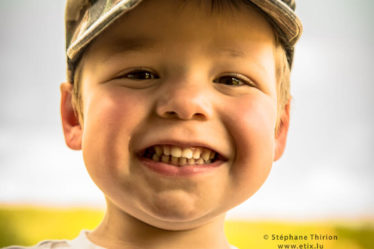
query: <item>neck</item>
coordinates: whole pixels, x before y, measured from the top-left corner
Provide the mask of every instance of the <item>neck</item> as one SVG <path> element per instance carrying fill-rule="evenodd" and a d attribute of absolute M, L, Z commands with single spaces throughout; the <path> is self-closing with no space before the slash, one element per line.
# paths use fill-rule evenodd
<path fill-rule="evenodd" d="M 169 248 L 188 249 L 192 248 L 199 249 L 228 249 L 229 245 L 224 234 L 224 215 L 216 217 L 211 221 L 203 225 L 191 229 L 174 231 L 161 229 L 143 222 L 127 214 L 113 205 L 108 204 L 107 211 L 101 224 L 93 231 L 87 237 L 97 245 L 107 248 L 130 249 L 140 248 L 145 249 L 162 249 Z"/>

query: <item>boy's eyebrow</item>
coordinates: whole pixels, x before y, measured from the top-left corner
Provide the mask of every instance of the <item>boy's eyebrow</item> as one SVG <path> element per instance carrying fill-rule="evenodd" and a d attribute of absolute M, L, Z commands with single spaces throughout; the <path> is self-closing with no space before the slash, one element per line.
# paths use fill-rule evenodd
<path fill-rule="evenodd" d="M 225 54 L 230 57 L 245 57 L 246 55 L 246 53 L 244 51 L 232 48 L 222 48 L 219 52 L 223 54 Z"/>
<path fill-rule="evenodd" d="M 155 48 L 157 44 L 157 40 L 152 38 L 146 37 L 142 36 L 144 37 L 122 37 L 119 39 L 115 39 L 115 42 L 112 42 L 110 46 L 110 51 L 113 52 L 134 52 L 142 50 L 150 50 Z M 219 53 L 225 54 L 231 57 L 243 57 L 247 54 L 245 52 L 239 49 L 232 48 L 228 47 L 225 47 L 220 49 Z"/>
<path fill-rule="evenodd" d="M 118 53 L 124 53 L 141 51 L 154 49 L 156 47 L 157 41 L 154 39 L 147 37 L 122 37 L 117 39 L 113 39 L 113 42 L 110 42 L 110 46 L 105 46 L 108 48 L 109 54 L 106 59 L 108 59 L 114 55 Z"/>
<path fill-rule="evenodd" d="M 156 40 L 148 37 L 125 37 L 127 38 L 122 38 L 115 40 L 117 41 L 113 43 L 113 46 L 121 51 L 134 51 L 146 49 L 149 49 L 155 46 L 156 42 Z"/>

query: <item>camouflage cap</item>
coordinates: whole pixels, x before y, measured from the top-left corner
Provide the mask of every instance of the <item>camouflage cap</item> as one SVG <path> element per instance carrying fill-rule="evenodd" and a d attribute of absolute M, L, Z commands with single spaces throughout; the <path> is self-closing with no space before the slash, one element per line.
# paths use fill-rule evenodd
<path fill-rule="evenodd" d="M 123 14 L 137 6 L 143 0 L 67 0 L 65 16 L 66 34 L 66 49 L 68 68 L 67 76 L 69 81 L 73 83 L 73 78 L 75 65 L 79 58 L 84 48 L 98 35 Z M 269 17 L 269 19 L 275 28 L 282 43 L 286 50 L 289 64 L 292 65 L 294 46 L 302 32 L 302 26 L 301 22 L 294 12 L 295 8 L 295 0 L 247 0 L 256 6 Z"/>

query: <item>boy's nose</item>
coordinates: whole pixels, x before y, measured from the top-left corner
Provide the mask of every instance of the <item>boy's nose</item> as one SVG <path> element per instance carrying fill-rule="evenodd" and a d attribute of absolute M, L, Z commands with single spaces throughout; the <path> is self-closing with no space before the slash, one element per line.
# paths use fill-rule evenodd
<path fill-rule="evenodd" d="M 168 118 L 186 120 L 207 120 L 211 118 L 213 112 L 212 108 L 212 104 L 209 97 L 209 92 L 197 83 L 181 82 L 177 82 L 179 83 L 165 85 L 163 92 L 162 90 L 159 99 L 158 97 L 156 109 L 157 115 L 163 118 Z"/>

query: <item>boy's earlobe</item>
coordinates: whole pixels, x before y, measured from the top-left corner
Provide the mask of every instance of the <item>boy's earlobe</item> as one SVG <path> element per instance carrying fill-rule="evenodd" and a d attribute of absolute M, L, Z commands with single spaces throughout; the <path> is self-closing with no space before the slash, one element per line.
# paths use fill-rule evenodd
<path fill-rule="evenodd" d="M 72 103 L 73 85 L 70 83 L 62 83 L 60 87 L 61 97 L 61 114 L 63 130 L 66 144 L 70 148 L 74 150 L 81 150 L 82 133 L 82 129 L 79 120 L 79 118 L 76 113 L 74 107 Z"/>
<path fill-rule="evenodd" d="M 286 146 L 288 130 L 289 126 L 290 116 L 290 108 L 291 98 L 286 105 L 285 105 L 282 116 L 280 117 L 280 121 L 275 135 L 275 139 L 274 156 L 273 161 L 277 161 L 282 155 L 284 151 Z"/>

